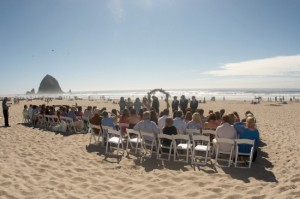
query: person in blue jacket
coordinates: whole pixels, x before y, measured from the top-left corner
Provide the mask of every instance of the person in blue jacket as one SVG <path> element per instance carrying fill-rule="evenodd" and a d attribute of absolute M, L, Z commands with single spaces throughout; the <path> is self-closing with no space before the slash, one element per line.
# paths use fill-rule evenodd
<path fill-rule="evenodd" d="M 238 122 L 234 123 L 234 126 L 238 134 L 239 139 L 248 139 L 253 140 L 255 141 L 254 145 L 253 162 L 254 162 L 257 156 L 257 153 L 259 141 L 259 132 L 256 128 L 256 124 L 255 119 L 254 117 L 248 117 L 246 120 L 246 127 L 243 122 Z M 246 144 L 243 144 L 239 145 L 239 152 L 244 153 L 250 153 L 251 149 L 251 146 Z"/>

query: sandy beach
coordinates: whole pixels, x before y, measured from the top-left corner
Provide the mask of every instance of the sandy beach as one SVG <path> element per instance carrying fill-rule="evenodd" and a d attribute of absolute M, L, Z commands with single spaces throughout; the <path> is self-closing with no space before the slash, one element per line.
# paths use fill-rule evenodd
<path fill-rule="evenodd" d="M 300 143 L 299 135 L 300 103 L 277 104 L 273 102 L 265 102 L 255 105 L 241 101 L 223 101 L 209 102 L 198 105 L 205 110 L 205 115 L 210 110 L 219 110 L 224 107 L 226 112 L 237 111 L 242 118 L 245 111 L 249 110 L 253 112 L 256 117 L 261 139 L 258 157 L 251 169 L 229 168 L 218 168 L 209 162 L 207 166 L 195 167 L 185 163 L 165 162 L 164 166 L 157 158 L 148 159 L 143 162 L 135 155 L 124 156 L 118 164 L 115 157 L 105 158 L 105 149 L 97 145 L 89 145 L 90 134 L 74 134 L 67 136 L 53 132 L 21 125 L 23 104 L 41 104 L 45 102 L 33 100 L 32 102 L 21 101 L 19 105 L 12 105 L 9 111 L 11 127 L 7 128 L 2 127 L 4 122 L 2 112 L 0 124 L 0 198 L 79 198 L 149 198 L 153 199 L 162 198 L 168 199 L 175 198 L 294 198 L 300 198 L 300 163 L 299 159 Z M 105 107 L 110 110 L 119 106 L 111 101 L 93 101 L 81 100 L 77 101 L 59 100 L 53 100 L 50 105 L 68 104 L 72 105 L 77 104 L 85 107 L 91 105 L 100 108 Z M 165 107 L 165 103 L 161 102 L 161 110 Z"/>

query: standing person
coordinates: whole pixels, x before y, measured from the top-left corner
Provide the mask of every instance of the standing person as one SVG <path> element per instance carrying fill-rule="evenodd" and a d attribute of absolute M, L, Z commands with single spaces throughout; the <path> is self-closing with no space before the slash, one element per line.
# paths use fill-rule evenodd
<path fill-rule="evenodd" d="M 2 104 L 3 113 L 5 122 L 5 127 L 10 127 L 9 124 L 9 116 L 8 112 L 9 106 L 7 103 L 8 99 L 7 97 L 4 97 Z"/>
<path fill-rule="evenodd" d="M 159 101 L 157 97 L 156 96 L 152 96 L 153 101 L 152 102 L 152 106 L 155 110 L 158 115 L 159 113 Z"/>
<path fill-rule="evenodd" d="M 142 102 L 143 108 L 146 108 L 148 112 L 150 109 L 150 105 L 148 99 L 145 97 L 144 96 L 142 101 L 144 102 Z"/>
<path fill-rule="evenodd" d="M 184 115 L 186 114 L 186 110 L 188 106 L 188 100 L 184 97 L 186 96 L 182 95 L 179 103 L 180 108 Z"/>
<path fill-rule="evenodd" d="M 175 96 L 173 97 L 172 106 L 172 112 L 175 113 L 173 112 L 178 111 L 179 103 L 178 99 L 177 101 L 177 96 Z"/>
<path fill-rule="evenodd" d="M 194 113 L 198 107 L 198 102 L 195 97 L 196 96 L 192 96 L 192 99 L 190 103 L 190 107 L 192 111 L 192 113 Z"/>
<path fill-rule="evenodd" d="M 126 106 L 126 101 L 125 103 L 124 97 L 121 97 L 119 103 L 118 102 L 120 109 L 120 110 L 121 115 Z"/>
<path fill-rule="evenodd" d="M 128 110 L 132 109 L 133 105 L 133 102 L 132 102 L 130 97 L 128 97 L 127 101 L 126 106 Z"/>
<path fill-rule="evenodd" d="M 133 103 L 134 108 L 136 111 L 136 113 L 140 113 L 139 112 L 142 106 L 142 104 L 139 98 L 136 98 L 134 104 Z"/>

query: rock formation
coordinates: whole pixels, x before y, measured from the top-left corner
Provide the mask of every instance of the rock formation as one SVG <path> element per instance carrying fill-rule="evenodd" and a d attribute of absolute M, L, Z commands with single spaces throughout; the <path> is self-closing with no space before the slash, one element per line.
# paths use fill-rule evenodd
<path fill-rule="evenodd" d="M 35 90 L 34 87 L 31 91 L 27 91 L 26 94 L 26 95 L 35 94 Z"/>
<path fill-rule="evenodd" d="M 55 78 L 50 75 L 47 74 L 43 79 L 40 84 L 38 91 L 38 94 L 49 94 L 54 93 L 56 94 L 63 93 L 60 86 L 58 82 Z"/>

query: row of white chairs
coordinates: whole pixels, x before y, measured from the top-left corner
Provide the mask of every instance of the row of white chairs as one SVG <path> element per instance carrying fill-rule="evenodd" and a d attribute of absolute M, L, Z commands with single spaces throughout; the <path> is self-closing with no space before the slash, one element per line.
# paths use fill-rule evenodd
<path fill-rule="evenodd" d="M 31 120 L 28 115 L 24 114 L 23 115 L 23 123 L 26 123 L 31 124 L 40 128 L 49 129 L 47 130 L 61 131 L 59 130 L 65 131 L 72 132 L 76 133 L 77 131 L 76 127 L 72 118 L 63 116 L 60 116 L 60 121 L 57 116 L 58 115 L 49 115 L 35 114 Z M 66 126 L 66 130 L 60 129 L 55 130 L 55 126 L 59 125 L 63 126 L 62 121 L 65 123 Z M 35 122 L 37 118 L 37 123 L 35 123 Z"/>
<path fill-rule="evenodd" d="M 173 161 L 181 161 L 188 163 L 190 158 L 193 165 L 206 165 L 208 160 L 211 156 L 215 149 L 216 156 L 215 161 L 215 165 L 222 167 L 225 166 L 229 167 L 233 162 L 233 156 L 235 153 L 235 167 L 238 167 L 238 155 L 249 156 L 249 163 L 248 167 L 250 168 L 252 163 L 254 140 L 238 139 L 234 140 L 223 138 L 216 138 L 217 142 L 212 145 L 210 138 L 209 134 L 215 134 L 211 129 L 209 133 L 203 130 L 203 136 L 199 133 L 191 133 L 192 131 L 187 134 L 167 135 L 161 133 L 157 135 L 141 131 L 141 132 L 131 129 L 127 129 L 125 136 L 122 136 L 121 132 L 110 127 L 97 125 L 97 126 L 89 124 L 90 142 L 94 139 L 95 143 L 100 143 L 100 138 L 102 138 L 101 143 L 102 147 L 106 144 L 105 154 L 111 154 L 113 149 L 117 149 L 117 155 L 122 150 L 124 156 L 124 150 L 129 151 L 129 145 L 136 155 L 138 151 L 146 157 L 152 157 L 153 152 L 156 152 L 157 159 L 170 161 L 173 155 Z M 247 154 L 242 154 L 238 152 L 238 148 L 239 144 L 247 144 L 252 145 L 251 153 Z M 231 145 L 231 151 L 222 151 L 219 146 L 220 143 Z M 219 158 L 219 154 L 228 155 L 229 159 L 223 159 Z M 218 161 L 228 161 L 227 165 L 218 164 Z M 100 133 L 97 135 L 94 133 L 93 128 L 99 129 Z M 164 145 L 164 140 L 169 140 L 170 146 Z M 167 156 L 167 158 L 163 158 L 163 156 Z M 184 156 L 184 159 L 180 158 Z"/>

